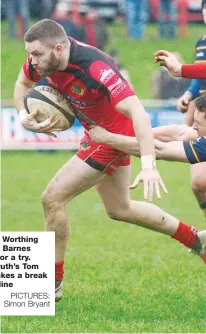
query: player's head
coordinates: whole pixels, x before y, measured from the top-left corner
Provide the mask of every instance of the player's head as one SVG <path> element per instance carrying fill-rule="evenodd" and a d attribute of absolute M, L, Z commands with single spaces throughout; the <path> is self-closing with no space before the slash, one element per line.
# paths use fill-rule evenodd
<path fill-rule="evenodd" d="M 28 51 L 32 58 L 32 64 L 37 71 L 39 75 L 44 76 L 51 74 L 56 71 L 60 64 L 62 55 L 65 48 L 68 44 L 68 40 L 64 29 L 61 25 L 54 21 L 47 19 L 39 21 L 35 24 L 26 32 L 24 36 L 25 46 L 26 50 Z"/>
<path fill-rule="evenodd" d="M 202 0 L 202 13 L 204 22 L 206 25 L 206 0 Z"/>
<path fill-rule="evenodd" d="M 203 94 L 196 99 L 195 102 L 196 107 L 194 117 L 194 126 L 193 126 L 197 131 L 199 136 L 206 136 L 206 93 L 204 94 Z"/>

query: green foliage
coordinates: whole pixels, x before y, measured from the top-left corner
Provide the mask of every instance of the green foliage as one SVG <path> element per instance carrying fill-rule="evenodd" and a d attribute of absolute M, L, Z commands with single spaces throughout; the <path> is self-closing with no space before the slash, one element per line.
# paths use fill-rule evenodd
<path fill-rule="evenodd" d="M 69 203 L 68 210 L 71 226 L 71 238 L 66 252 L 65 295 L 63 300 L 56 305 L 56 317 L 2 317 L 2 333 L 72 333 L 84 332 L 152 333 L 205 333 L 206 324 L 205 315 L 205 284 L 204 265 L 199 257 L 189 254 L 183 246 L 166 236 L 132 225 L 113 221 L 108 218 L 101 202 L 93 188 Z M 43 216 L 40 200 L 40 196 L 50 179 L 56 172 L 69 158 L 68 152 L 47 153 L 25 152 L 2 152 L 2 227 L 4 231 L 38 231 L 44 229 Z M 200 229 L 205 229 L 204 219 L 192 194 L 189 184 L 189 166 L 180 163 L 158 162 L 158 167 L 168 189 L 169 193 L 160 200 L 154 200 L 164 210 L 189 224 L 194 225 Z M 141 187 L 131 192 L 133 199 L 143 200 L 143 191 Z M 132 167 L 132 180 L 140 169 L 139 161 L 134 159 Z"/>

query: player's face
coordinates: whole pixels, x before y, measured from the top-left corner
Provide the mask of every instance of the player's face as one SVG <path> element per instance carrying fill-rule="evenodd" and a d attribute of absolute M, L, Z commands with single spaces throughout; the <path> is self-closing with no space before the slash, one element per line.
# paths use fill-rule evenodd
<path fill-rule="evenodd" d="M 196 109 L 194 115 L 194 123 L 193 128 L 197 131 L 199 136 L 206 136 L 206 110 L 201 112 Z"/>
<path fill-rule="evenodd" d="M 53 48 L 43 44 L 39 41 L 34 41 L 32 42 L 26 42 L 25 47 L 31 56 L 32 60 L 32 64 L 34 68 L 40 76 L 46 76 L 50 75 L 55 72 L 58 68 L 60 64 L 60 58 L 54 47 Z"/>
<path fill-rule="evenodd" d="M 203 7 L 202 11 L 203 19 L 203 20 L 206 25 L 206 3 Z"/>

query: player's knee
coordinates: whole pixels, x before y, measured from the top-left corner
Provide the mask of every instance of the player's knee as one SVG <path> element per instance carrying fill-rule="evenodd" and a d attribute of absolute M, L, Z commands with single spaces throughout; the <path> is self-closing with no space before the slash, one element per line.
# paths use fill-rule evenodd
<path fill-rule="evenodd" d="M 202 178 L 198 176 L 193 176 L 191 180 L 191 185 L 192 189 L 194 192 L 206 190 L 206 182 L 203 182 Z"/>
<path fill-rule="evenodd" d="M 128 207 L 124 207 L 126 208 L 118 208 L 114 210 L 107 210 L 107 213 L 110 218 L 110 219 L 118 221 L 123 221 L 127 220 L 128 214 Z"/>
<path fill-rule="evenodd" d="M 107 211 L 107 213 L 110 219 L 120 221 L 118 220 L 122 220 L 119 218 L 119 216 L 117 212 L 110 211 Z"/>
<path fill-rule="evenodd" d="M 55 207 L 55 203 L 57 203 L 57 200 L 55 194 L 53 190 L 49 188 L 46 188 L 43 192 L 41 196 L 42 203 L 44 208 L 47 209 L 51 209 Z"/>

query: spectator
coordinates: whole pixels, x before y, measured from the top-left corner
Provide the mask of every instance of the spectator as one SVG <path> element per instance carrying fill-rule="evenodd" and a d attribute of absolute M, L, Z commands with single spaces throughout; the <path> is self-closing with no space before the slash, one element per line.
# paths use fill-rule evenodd
<path fill-rule="evenodd" d="M 10 38 L 15 39 L 19 37 L 19 38 L 23 38 L 24 33 L 28 30 L 29 24 L 29 0 L 6 0 L 5 5 L 6 15 L 8 20 L 9 26 L 9 32 Z"/>
<path fill-rule="evenodd" d="M 152 73 L 150 83 L 151 81 L 151 94 L 152 98 L 161 99 L 179 98 L 185 91 L 188 86 L 188 79 L 179 78 L 175 78 L 169 73 L 165 67 L 160 67 L 159 69 Z M 181 58 L 180 54 L 179 54 L 175 52 L 173 53 L 180 62 L 184 62 Z"/>
<path fill-rule="evenodd" d="M 126 0 L 126 15 L 127 23 L 128 35 L 130 38 L 137 39 L 143 39 L 145 30 L 146 14 L 147 13 L 148 1 L 146 0 L 138 0 L 140 1 L 134 0 Z"/>
<path fill-rule="evenodd" d="M 64 28 L 68 36 L 70 36 L 82 42 L 86 42 L 87 41 L 86 34 L 83 23 L 83 19 L 81 15 L 79 13 L 79 20 L 75 22 L 72 11 L 68 8 L 67 4 L 62 3 L 58 3 L 60 4 L 57 4 L 56 8 L 52 16 L 52 18 L 62 25 Z"/>
<path fill-rule="evenodd" d="M 91 8 L 85 17 L 85 25 L 86 37 L 86 41 L 89 45 L 94 46 L 103 51 L 108 41 L 108 34 L 106 25 L 102 18 L 100 17 L 95 9 Z"/>
<path fill-rule="evenodd" d="M 29 0 L 30 15 L 35 18 L 50 18 L 55 8 L 56 4 L 58 0 Z"/>
<path fill-rule="evenodd" d="M 176 0 L 160 0 L 159 13 L 159 26 L 160 38 L 170 38 L 172 39 L 176 37 L 177 15 Z"/>

